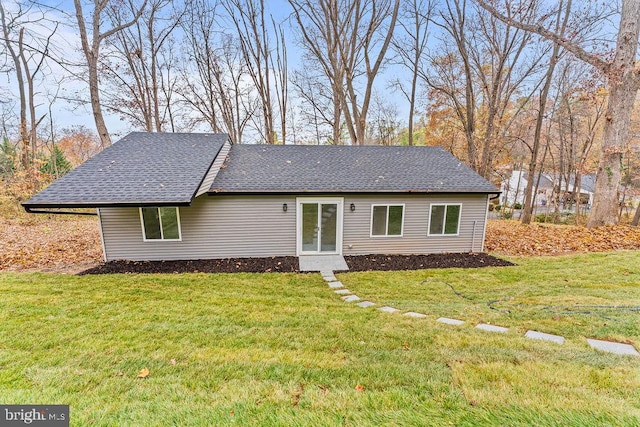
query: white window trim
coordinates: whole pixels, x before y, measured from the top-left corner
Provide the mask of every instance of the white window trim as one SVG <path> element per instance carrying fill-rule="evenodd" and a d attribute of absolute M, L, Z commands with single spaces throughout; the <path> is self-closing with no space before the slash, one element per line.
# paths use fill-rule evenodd
<path fill-rule="evenodd" d="M 164 208 L 176 208 L 176 213 L 178 228 L 178 235 L 179 235 L 177 239 L 165 239 L 162 227 L 162 221 L 161 216 L 159 211 L 160 227 L 161 239 L 146 239 L 146 231 L 144 222 L 144 218 L 142 212 L 142 207 L 139 207 L 139 212 L 141 224 L 142 232 L 143 242 L 173 242 L 182 241 L 180 211 L 179 207 L 165 206 L 161 206 Z M 153 207 L 149 206 L 144 208 L 153 208 L 158 209 L 161 207 Z"/>
<path fill-rule="evenodd" d="M 429 207 L 429 222 L 427 225 L 427 236 L 449 237 L 459 236 L 460 232 L 461 221 L 462 209 L 462 203 L 431 203 Z M 443 233 L 446 225 L 447 209 L 448 206 L 460 206 L 458 217 L 457 232 L 454 234 L 449 234 Z M 442 228 L 443 232 L 436 234 L 431 234 L 430 229 L 432 218 L 432 210 L 433 206 L 445 206 L 445 214 L 443 218 Z"/>
<path fill-rule="evenodd" d="M 404 233 L 404 223 L 406 212 L 406 208 L 404 203 L 392 203 L 388 204 L 371 204 L 370 221 L 370 238 L 399 238 L 403 237 Z M 387 206 L 386 226 L 385 235 L 373 235 L 373 211 L 376 206 Z M 398 235 L 388 235 L 389 219 L 389 206 L 402 206 L 402 214 L 401 233 Z"/>

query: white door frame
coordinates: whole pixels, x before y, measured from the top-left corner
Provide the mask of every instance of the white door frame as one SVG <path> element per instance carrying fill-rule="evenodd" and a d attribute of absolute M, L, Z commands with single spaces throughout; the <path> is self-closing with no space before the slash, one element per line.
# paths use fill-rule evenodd
<path fill-rule="evenodd" d="M 318 255 L 323 254 L 342 255 L 343 227 L 344 198 L 340 197 L 296 197 L 296 252 L 297 256 L 304 255 Z M 302 203 L 333 204 L 337 204 L 336 243 L 336 252 L 331 252 L 318 251 L 308 252 L 302 250 Z M 319 245 L 321 236 L 319 234 Z"/>

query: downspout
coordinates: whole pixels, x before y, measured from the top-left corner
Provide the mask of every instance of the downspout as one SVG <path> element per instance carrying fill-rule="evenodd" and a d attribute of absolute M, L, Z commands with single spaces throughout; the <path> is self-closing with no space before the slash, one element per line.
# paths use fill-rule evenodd
<path fill-rule="evenodd" d="M 473 254 L 475 247 L 475 240 L 476 230 L 477 220 L 474 220 L 473 222 L 472 241 L 471 251 Z"/>
<path fill-rule="evenodd" d="M 98 227 L 99 225 L 99 231 L 101 242 L 103 253 L 103 262 L 107 263 L 107 255 L 105 241 L 104 239 L 103 226 L 99 208 L 96 209 L 99 222 Z"/>

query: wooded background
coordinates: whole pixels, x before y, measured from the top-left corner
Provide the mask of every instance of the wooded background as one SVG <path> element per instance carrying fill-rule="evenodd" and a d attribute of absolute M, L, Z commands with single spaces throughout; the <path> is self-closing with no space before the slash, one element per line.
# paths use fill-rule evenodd
<path fill-rule="evenodd" d="M 4 76 L 0 92 L 0 171 L 5 189 L 22 198 L 112 143 L 109 127 L 116 122 L 119 132 L 134 130 L 161 132 L 228 132 L 234 143 L 440 145 L 497 185 L 517 169 L 533 176 L 547 172 L 579 187 L 581 175 L 597 172 L 595 197 L 589 213 L 588 226 L 618 223 L 622 205 L 633 199 L 640 184 L 640 151 L 634 107 L 640 82 L 637 60 L 640 25 L 640 0 L 623 0 L 619 2 L 512 0 L 183 0 L 73 0 L 50 6 L 34 1 L 1 0 L 0 73 Z M 521 221 L 531 222 L 536 190 L 534 179 L 528 179 Z M 75 125 L 59 125 L 61 115 L 74 115 L 88 105 L 92 120 L 79 117 Z M 558 198 L 567 189 L 557 188 Z"/>

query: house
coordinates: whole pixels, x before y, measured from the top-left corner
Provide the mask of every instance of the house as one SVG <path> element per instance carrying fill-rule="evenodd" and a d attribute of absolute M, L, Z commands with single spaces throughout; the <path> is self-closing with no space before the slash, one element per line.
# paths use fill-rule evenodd
<path fill-rule="evenodd" d="M 136 132 L 128 135 L 58 180 L 23 204 L 27 211 L 38 212 L 80 207 L 97 209 L 105 260 L 167 260 L 245 257 L 297 256 L 309 254 L 361 255 L 368 254 L 418 254 L 452 252 L 478 252 L 483 250 L 487 208 L 490 198 L 499 192 L 496 188 L 451 155 L 438 147 L 234 145 L 224 134 L 169 134 Z"/>
<path fill-rule="evenodd" d="M 508 178 L 501 183 L 501 203 L 511 206 L 517 203 L 524 205 L 526 187 L 529 180 L 529 174 L 521 170 L 513 170 Z M 535 204 L 539 206 L 547 203 L 552 197 L 554 186 L 554 179 L 552 175 L 544 173 L 542 174 L 535 174 L 533 177 L 533 184 L 535 189 L 537 183 L 537 193 L 535 199 Z"/>
<path fill-rule="evenodd" d="M 547 206 L 556 199 L 563 200 L 557 192 L 567 193 L 567 197 L 574 192 L 576 185 L 576 179 L 575 175 L 571 175 L 568 180 L 559 175 L 547 173 L 533 175 L 533 184 L 535 190 L 537 184 L 537 191 L 535 197 L 535 206 Z M 501 202 L 511 206 L 517 203 L 524 204 L 525 193 L 530 174 L 521 170 L 513 170 L 508 178 L 501 183 Z M 585 174 L 580 176 L 579 191 L 581 203 L 591 205 L 593 201 L 593 196 L 595 189 L 595 174 Z"/>

